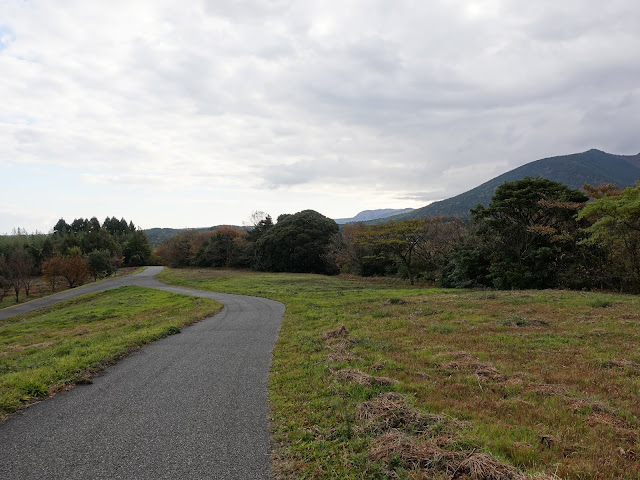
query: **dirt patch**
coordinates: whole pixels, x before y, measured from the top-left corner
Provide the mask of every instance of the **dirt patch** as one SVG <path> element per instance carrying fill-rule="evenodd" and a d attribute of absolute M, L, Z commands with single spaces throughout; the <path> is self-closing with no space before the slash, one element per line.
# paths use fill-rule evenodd
<path fill-rule="evenodd" d="M 364 386 L 372 385 L 389 386 L 398 383 L 398 381 L 388 377 L 383 377 L 373 376 L 356 369 L 342 369 L 340 370 L 332 370 L 332 373 L 340 380 L 346 382 L 354 382 Z"/>

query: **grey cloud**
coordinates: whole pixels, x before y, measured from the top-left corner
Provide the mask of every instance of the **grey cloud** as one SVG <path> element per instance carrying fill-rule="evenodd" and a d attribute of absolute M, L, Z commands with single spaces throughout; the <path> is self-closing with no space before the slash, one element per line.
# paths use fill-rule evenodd
<path fill-rule="evenodd" d="M 64 12 L 52 1 L 43 0 L 37 9 L 27 4 L 11 9 L 0 35 L 0 95 L 3 100 L 3 119 L 30 118 L 30 123 L 0 129 L 2 155 L 20 162 L 41 162 L 100 171 L 105 182 L 138 182 L 146 171 L 155 171 L 154 186 L 177 177 L 184 186 L 202 177 L 210 184 L 246 187 L 257 197 L 314 193 L 329 203 L 347 190 L 358 200 L 368 198 L 368 208 L 381 197 L 423 203 L 454 195 L 518 165 L 542 157 L 599 148 L 617 153 L 636 154 L 640 149 L 637 138 L 640 86 L 640 35 L 637 31 L 640 5 L 626 0 L 581 0 L 526 2 L 507 0 L 484 2 L 345 0 L 339 6 L 325 1 L 212 0 L 179 4 L 169 1 L 135 3 L 117 0 L 115 6 L 72 1 Z"/>

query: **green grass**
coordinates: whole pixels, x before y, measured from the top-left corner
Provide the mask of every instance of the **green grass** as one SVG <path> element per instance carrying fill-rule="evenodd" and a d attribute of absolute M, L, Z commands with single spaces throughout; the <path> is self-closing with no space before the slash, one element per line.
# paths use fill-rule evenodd
<path fill-rule="evenodd" d="M 441 471 L 416 468 L 408 457 L 409 445 L 438 447 L 450 456 L 485 453 L 494 461 L 528 475 L 543 473 L 569 479 L 639 478 L 640 376 L 640 300 L 637 296 L 558 291 L 488 292 L 428 288 L 379 279 L 207 270 L 165 270 L 159 277 L 165 282 L 202 289 L 261 296 L 281 301 L 287 307 L 269 379 L 269 396 L 272 413 L 272 433 L 276 448 L 274 465 L 280 478 L 452 478 Z M 418 435 L 410 424 L 402 433 L 369 428 L 359 414 L 369 401 L 380 401 L 388 391 L 400 394 L 419 415 L 436 415 L 443 419 L 442 428 Z M 348 370 L 394 379 L 398 383 L 362 385 L 345 375 Z M 332 338 L 326 331 L 345 325 L 349 335 Z M 382 454 L 391 438 L 395 449 Z"/>
<path fill-rule="evenodd" d="M 88 382 L 93 374 L 137 347 L 168 335 L 179 333 L 181 328 L 204 318 L 219 310 L 222 306 L 215 301 L 136 287 L 122 287 L 117 289 L 94 294 L 85 295 L 52 307 L 0 321 L 0 418 L 37 399 L 46 397 L 73 384 Z"/>

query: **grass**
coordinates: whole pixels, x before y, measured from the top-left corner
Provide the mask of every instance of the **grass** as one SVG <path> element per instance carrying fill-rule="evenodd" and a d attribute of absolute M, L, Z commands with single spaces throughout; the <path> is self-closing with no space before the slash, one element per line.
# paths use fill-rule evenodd
<path fill-rule="evenodd" d="M 563 291 L 490 292 L 414 287 L 388 280 L 291 274 L 270 274 L 213 270 L 166 270 L 159 276 L 164 282 L 201 289 L 261 296 L 281 301 L 287 309 L 275 352 L 269 383 L 273 439 L 276 446 L 274 467 L 279 478 L 532 478 L 601 479 L 640 478 L 640 349 L 640 300 L 637 296 Z"/>
<path fill-rule="evenodd" d="M 0 419 L 29 403 L 53 394 L 74 384 L 90 382 L 91 376 L 139 346 L 169 335 L 179 333 L 181 328 L 207 317 L 220 309 L 221 305 L 215 301 L 137 287 L 122 287 L 114 290 L 82 296 L 55 306 L 0 321 Z"/>

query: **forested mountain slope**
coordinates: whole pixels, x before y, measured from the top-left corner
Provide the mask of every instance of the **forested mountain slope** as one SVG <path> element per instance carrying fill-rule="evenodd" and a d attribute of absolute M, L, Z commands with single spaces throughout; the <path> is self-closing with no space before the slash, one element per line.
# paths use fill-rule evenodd
<path fill-rule="evenodd" d="M 614 155 L 598 150 L 593 149 L 586 152 L 537 160 L 505 173 L 466 192 L 442 201 L 436 202 L 408 213 L 386 218 L 383 222 L 377 221 L 371 223 L 382 223 L 391 220 L 402 220 L 442 216 L 465 216 L 469 214 L 469 210 L 479 204 L 487 205 L 497 187 L 504 183 L 519 180 L 528 177 L 541 177 L 566 184 L 570 188 L 581 189 L 584 184 L 597 185 L 612 183 L 622 187 L 631 186 L 640 179 L 640 154 L 633 156 Z"/>

